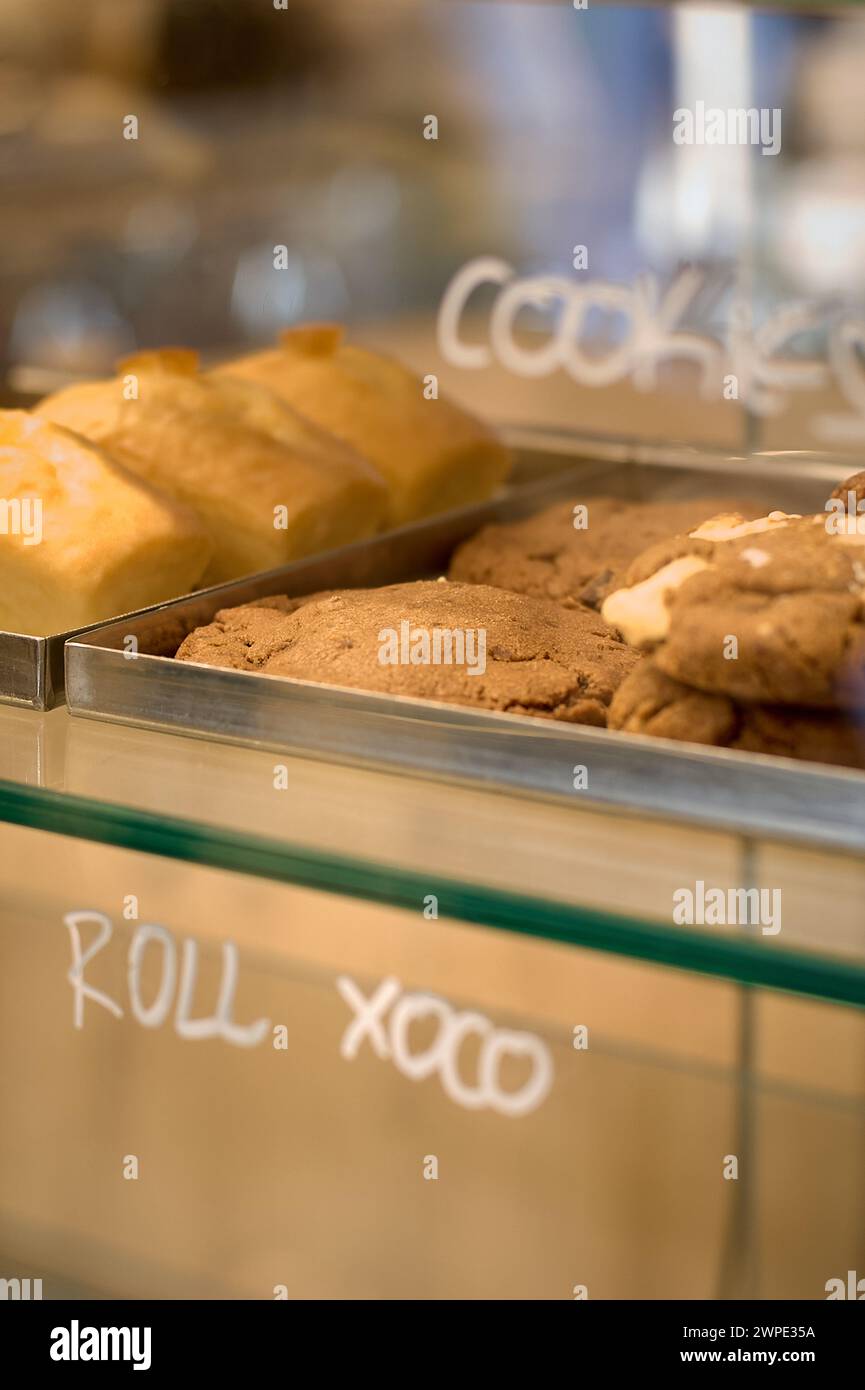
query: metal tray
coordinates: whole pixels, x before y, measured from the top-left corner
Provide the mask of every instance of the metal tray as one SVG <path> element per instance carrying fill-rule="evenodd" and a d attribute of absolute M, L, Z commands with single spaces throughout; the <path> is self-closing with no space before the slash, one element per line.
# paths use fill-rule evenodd
<path fill-rule="evenodd" d="M 0 631 L 0 702 L 43 711 L 50 709 L 62 701 L 64 689 L 64 649 L 66 641 L 75 634 L 68 632 L 49 637 L 36 637 Z"/>
<path fill-rule="evenodd" d="M 698 451 L 607 444 L 614 453 L 562 469 L 562 459 L 573 459 L 574 439 L 525 431 L 511 437 L 519 451 L 520 477 L 542 476 L 536 486 L 520 486 L 506 499 L 446 515 L 355 546 L 150 609 L 72 639 L 66 647 L 66 696 L 72 714 L 383 767 L 408 769 L 429 776 L 585 803 L 659 814 L 715 826 L 853 849 L 865 849 L 865 776 L 854 771 L 556 723 L 402 697 L 393 697 L 278 677 L 176 663 L 171 657 L 186 633 L 209 620 L 218 609 L 276 593 L 301 594 L 329 588 L 370 586 L 443 573 L 453 548 L 486 519 L 520 516 L 560 496 L 606 492 L 628 498 L 680 498 L 704 494 L 750 496 L 767 506 L 805 512 L 821 508 L 830 487 L 850 469 L 849 461 L 831 462 L 806 455 L 766 455 L 739 459 Z M 574 791 L 574 767 L 588 768 L 587 789 Z M 128 651 L 130 636 L 137 642 L 137 655 Z"/>
<path fill-rule="evenodd" d="M 65 696 L 65 672 L 64 649 L 70 639 L 104 627 L 104 622 L 43 637 L 0 631 L 0 704 L 10 704 L 38 711 L 47 711 L 63 703 Z M 513 498 L 539 481 L 545 473 L 561 471 L 566 459 L 566 449 L 551 445 L 542 458 L 538 456 L 527 465 L 518 460 L 513 477 L 503 495 Z M 639 445 L 586 436 L 579 444 L 571 439 L 567 447 L 571 454 L 599 460 L 609 456 L 616 459 Z M 490 516 L 490 504 L 465 509 L 470 532 Z M 112 621 L 122 621 L 126 615 L 119 614 Z M 684 446 L 671 446 L 681 451 Z"/>

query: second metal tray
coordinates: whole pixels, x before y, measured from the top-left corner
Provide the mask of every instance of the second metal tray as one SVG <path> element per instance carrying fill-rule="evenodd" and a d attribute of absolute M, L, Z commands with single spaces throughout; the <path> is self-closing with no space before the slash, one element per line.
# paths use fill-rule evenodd
<path fill-rule="evenodd" d="M 851 849 L 865 849 L 865 775 L 778 758 L 617 733 L 265 675 L 255 675 L 173 661 L 182 637 L 222 608 L 279 593 L 301 594 L 323 589 L 380 585 L 444 572 L 453 548 L 490 515 L 512 518 L 560 496 L 611 493 L 624 497 L 751 496 L 770 509 L 817 510 L 847 466 L 781 456 L 738 459 L 694 453 L 673 462 L 583 462 L 561 473 L 569 441 L 525 433 L 520 437 L 522 473 L 554 476 L 486 509 L 483 518 L 464 510 L 308 561 L 154 608 L 73 639 L 67 646 L 66 698 L 73 714 L 384 767 L 409 769 L 431 776 L 660 815 L 704 824 Z M 575 791 L 575 767 L 587 768 L 586 787 Z"/>

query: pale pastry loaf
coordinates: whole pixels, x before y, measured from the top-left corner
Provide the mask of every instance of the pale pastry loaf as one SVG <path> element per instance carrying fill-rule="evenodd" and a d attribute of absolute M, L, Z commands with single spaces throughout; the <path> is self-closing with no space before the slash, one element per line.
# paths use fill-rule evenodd
<path fill-rule="evenodd" d="M 92 444 L 62 428 L 24 411 L 0 411 L 0 629 L 40 636 L 79 628 L 186 593 L 200 582 L 209 558 L 210 542 L 195 514 L 147 486 Z"/>
<path fill-rule="evenodd" d="M 342 329 L 334 325 L 310 325 L 284 331 L 278 347 L 228 362 L 214 370 L 219 379 L 231 376 L 259 383 L 271 389 L 303 415 L 357 448 L 379 468 L 390 489 L 389 525 L 395 526 L 491 496 L 510 471 L 510 455 L 496 435 L 477 419 L 443 398 L 425 399 L 423 382 L 395 360 L 343 341 Z"/>
<path fill-rule="evenodd" d="M 142 353 L 121 363 L 116 379 L 71 386 L 41 401 L 37 412 L 103 444 L 123 463 L 154 486 L 196 509 L 211 537 L 214 551 L 205 579 L 212 584 L 273 567 L 374 534 L 383 522 L 388 492 L 378 472 L 351 448 L 304 420 L 275 395 L 249 382 L 224 381 L 198 374 L 196 354 L 178 349 Z"/>

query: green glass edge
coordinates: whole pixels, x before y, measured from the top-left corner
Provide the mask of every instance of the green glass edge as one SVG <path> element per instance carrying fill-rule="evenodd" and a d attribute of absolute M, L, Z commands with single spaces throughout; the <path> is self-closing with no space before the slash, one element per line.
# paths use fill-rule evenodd
<path fill-rule="evenodd" d="M 440 916 L 641 960 L 667 967 L 726 978 L 743 984 L 771 988 L 850 1005 L 865 1006 L 865 967 L 743 938 L 711 937 L 605 911 L 493 889 L 327 854 L 250 835 L 59 792 L 0 781 L 0 821 L 159 856 L 420 912 L 425 895 L 436 894 Z"/>

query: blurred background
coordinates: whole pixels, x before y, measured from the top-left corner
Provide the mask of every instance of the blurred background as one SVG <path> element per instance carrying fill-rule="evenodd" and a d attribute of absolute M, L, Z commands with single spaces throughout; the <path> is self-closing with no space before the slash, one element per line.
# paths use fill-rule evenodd
<path fill-rule="evenodd" d="M 70 376 L 98 375 L 134 346 L 186 342 L 214 355 L 269 337 L 284 324 L 307 318 L 345 319 L 425 367 L 435 351 L 435 312 L 451 276 L 472 257 L 494 254 L 524 274 L 573 274 L 573 246 L 587 246 L 589 276 L 627 283 L 647 269 L 667 281 L 684 263 L 701 267 L 707 281 L 687 311 L 687 327 L 723 334 L 734 286 L 744 289 L 756 326 L 787 301 L 820 303 L 820 315 L 782 345 L 787 355 L 826 357 L 832 316 L 861 312 L 865 269 L 865 25 L 861 18 L 692 5 L 644 8 L 458 0 L 248 0 L 42 0 L 0 0 L 0 168 L 6 193 L 0 299 L 0 366 L 7 395 L 45 391 Z M 775 158 L 749 147 L 676 146 L 671 137 L 672 111 L 700 97 L 709 105 L 782 108 L 783 144 Z M 514 398 L 517 414 L 604 427 L 610 407 L 550 381 Z M 501 386 L 478 377 L 451 386 L 499 414 Z M 615 316 L 597 314 L 585 323 L 603 353 L 623 332 Z M 522 332 L 546 332 L 556 308 L 523 311 Z M 711 412 L 689 413 L 684 405 L 678 433 L 704 434 Z M 846 357 L 854 391 L 865 394 L 857 341 Z M 797 443 L 798 417 L 772 443 Z M 481 292 L 471 311 L 485 323 L 490 309 Z M 438 139 L 422 136 L 427 115 L 438 117 Z M 724 437 L 732 411 L 708 430 Z M 275 245 L 286 246 L 283 266 L 274 271 Z M 637 410 L 637 430 L 654 428 Z"/>

